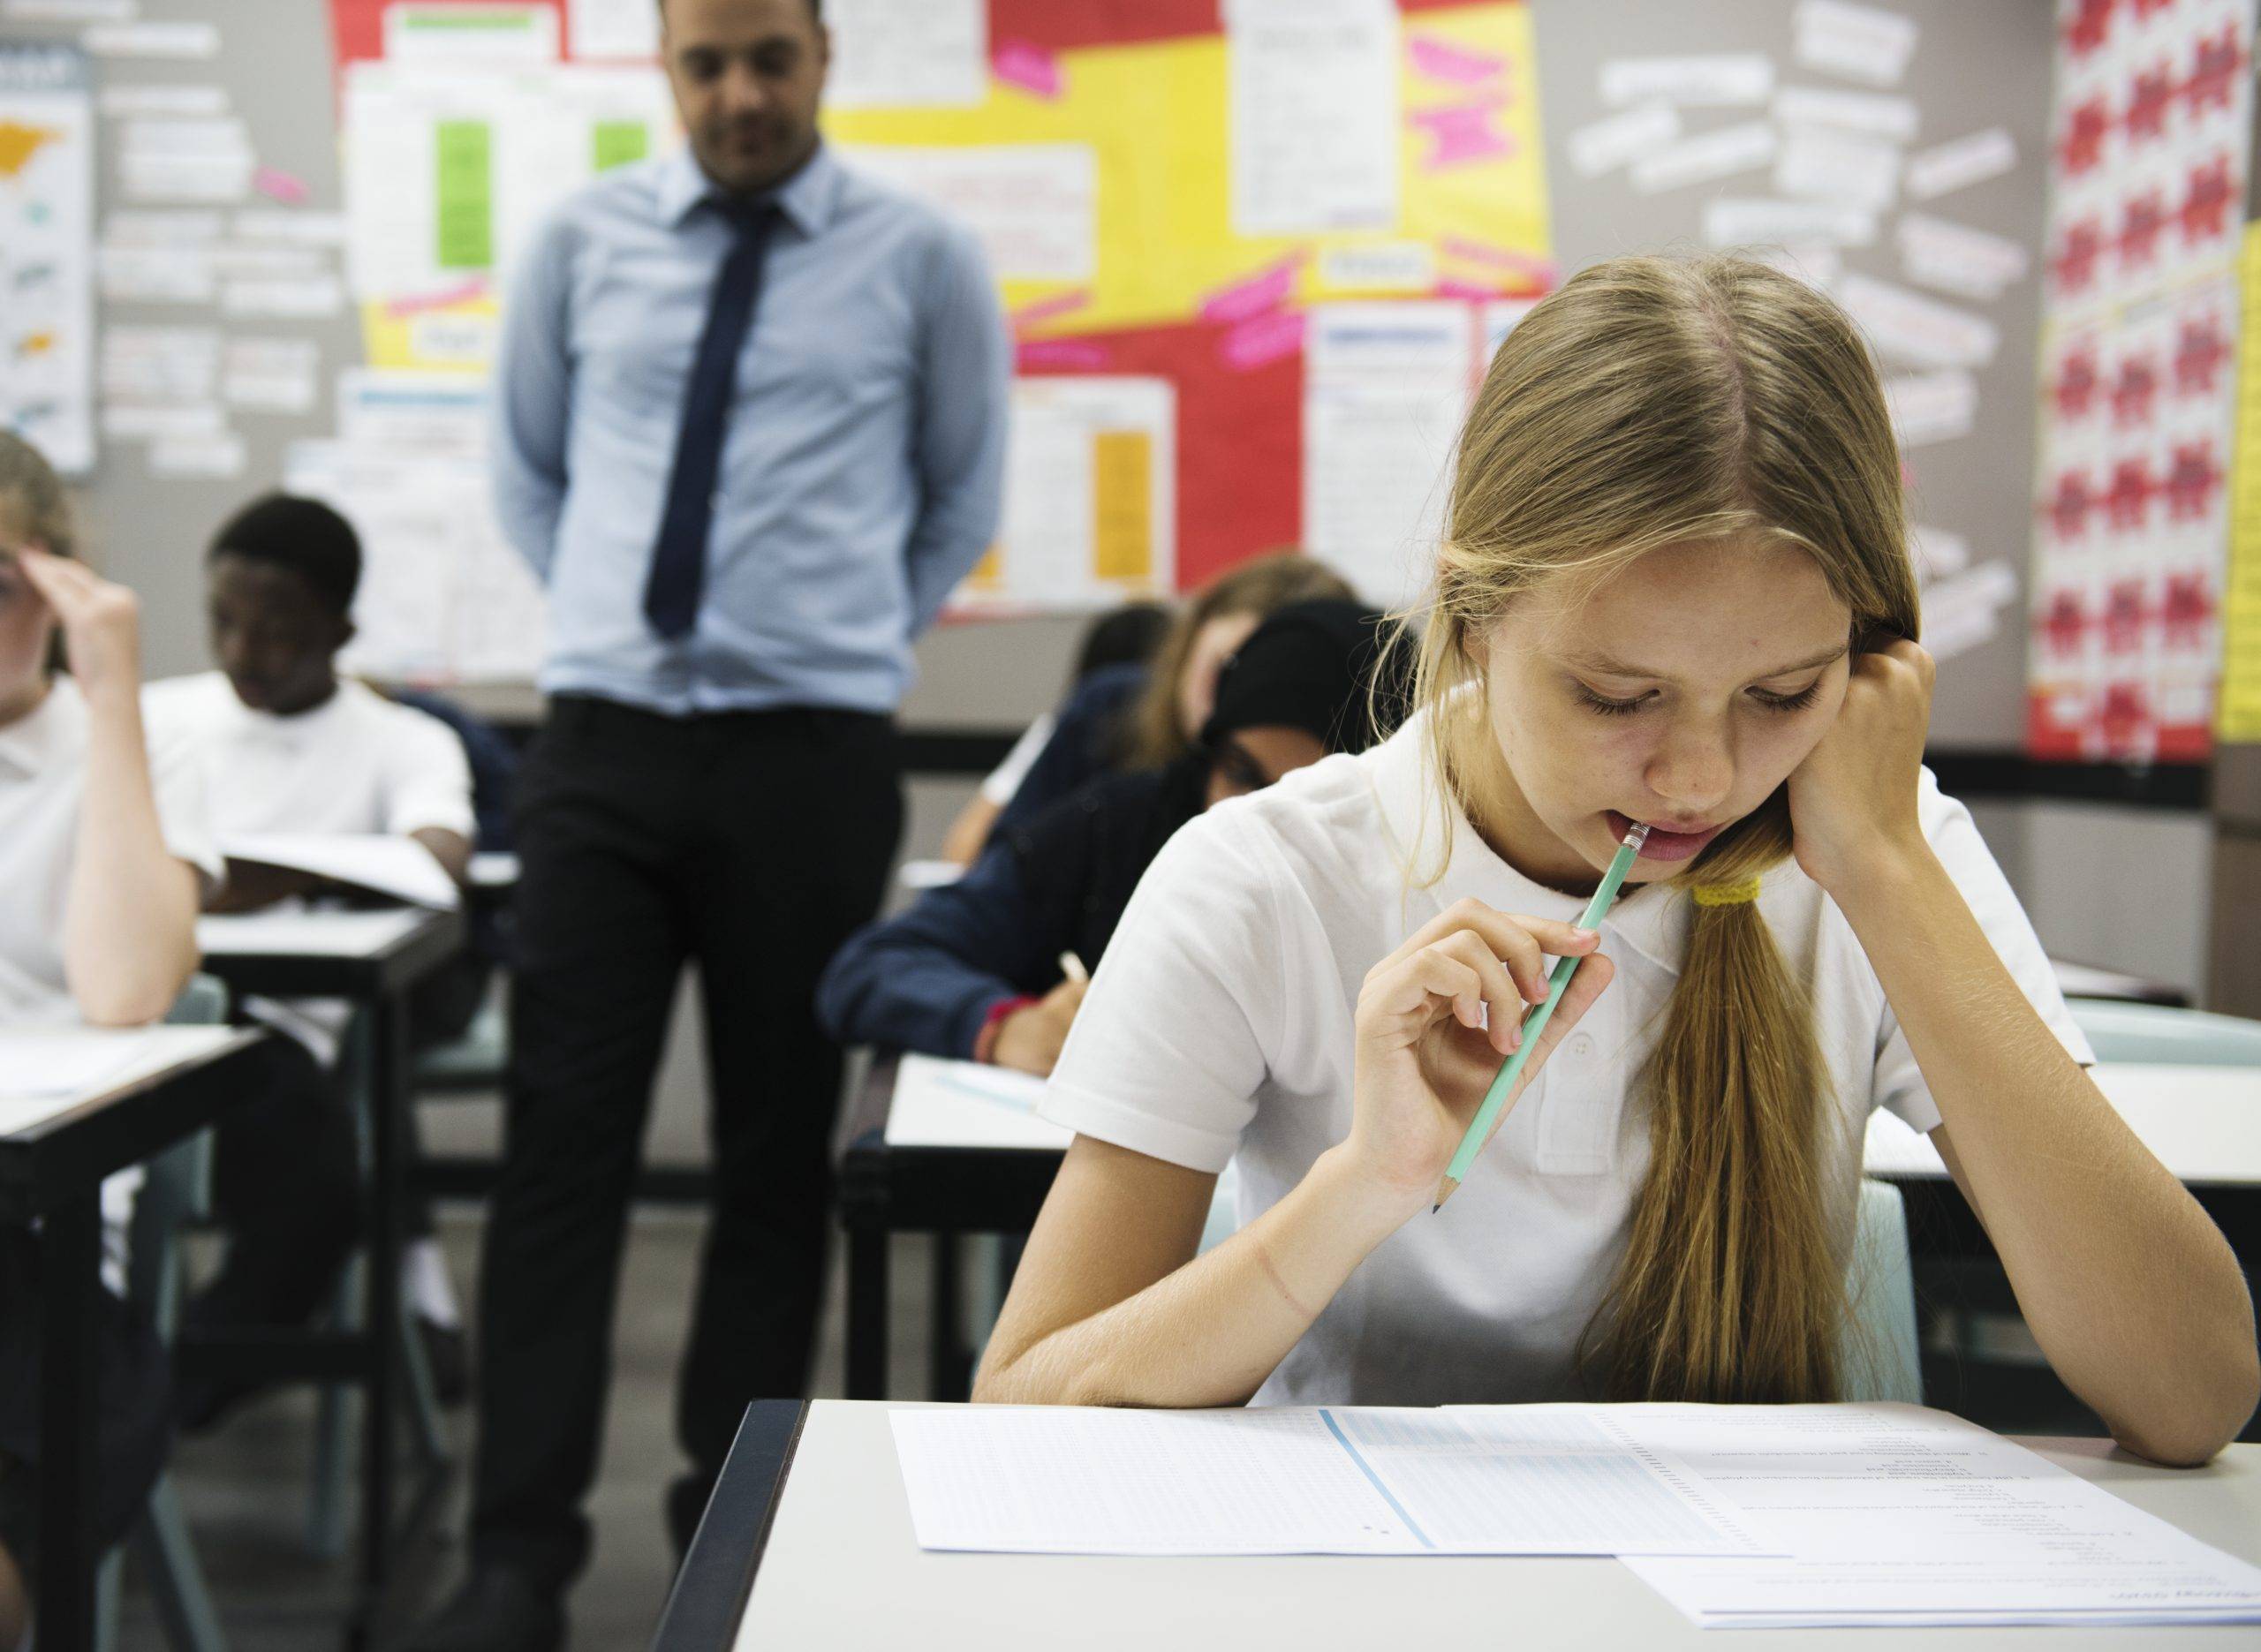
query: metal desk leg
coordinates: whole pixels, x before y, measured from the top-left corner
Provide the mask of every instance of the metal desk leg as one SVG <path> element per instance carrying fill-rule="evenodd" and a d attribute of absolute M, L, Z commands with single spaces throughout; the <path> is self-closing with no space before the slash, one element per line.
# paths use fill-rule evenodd
<path fill-rule="evenodd" d="M 357 1649 L 370 1646 L 389 1570 L 393 1503 L 393 1378 L 402 1354 L 399 1288 L 398 1184 L 402 1173 L 401 1121 L 411 1102 L 405 1007 L 396 995 L 386 994 L 372 1006 L 370 1031 L 371 1180 L 364 1330 L 369 1361 L 362 1421 L 364 1453 L 359 1609 L 350 1624 L 347 1643 Z"/>
<path fill-rule="evenodd" d="M 98 1186 L 51 1211 L 42 1220 L 41 1239 L 44 1339 L 41 1434 L 42 1553 L 37 1588 L 36 1642 L 42 1652 L 87 1652 L 95 1646 L 97 1555 L 95 1538 L 97 1401 L 96 1292 L 100 1291 L 101 1210 Z"/>
<path fill-rule="evenodd" d="M 961 1401 L 967 1398 L 969 1377 L 964 1368 L 961 1291 L 961 1248 L 958 1233 L 942 1229 L 932 1234 L 931 1314 L 928 1382 L 929 1399 L 939 1401 Z"/>
<path fill-rule="evenodd" d="M 850 1399 L 875 1399 L 885 1397 L 889 1334 L 889 1232 L 884 1226 L 858 1221 L 849 1227 L 849 1296 L 847 1311 L 846 1384 Z"/>

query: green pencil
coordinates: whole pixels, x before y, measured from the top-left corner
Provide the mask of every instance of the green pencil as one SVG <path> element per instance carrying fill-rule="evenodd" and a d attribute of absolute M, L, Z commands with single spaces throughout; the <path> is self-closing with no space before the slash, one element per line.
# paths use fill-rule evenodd
<path fill-rule="evenodd" d="M 1546 999 L 1530 1011 L 1522 1024 L 1522 1041 L 1496 1074 L 1441 1181 L 1433 1212 L 1439 1211 L 1467 1174 L 1570 981 L 1581 960 L 1574 955 L 1560 958 L 1550 975 L 1550 989 Z M 1646 841 L 1648 826 L 1635 822 L 1610 864 L 1577 927 L 1596 931 Z"/>

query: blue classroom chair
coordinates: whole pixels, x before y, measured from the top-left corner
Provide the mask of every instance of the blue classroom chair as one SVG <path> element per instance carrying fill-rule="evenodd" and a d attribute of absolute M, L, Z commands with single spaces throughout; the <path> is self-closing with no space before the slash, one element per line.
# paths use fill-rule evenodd
<path fill-rule="evenodd" d="M 2261 1067 L 2261 1021 L 2182 1008 L 2101 999 L 2071 998 L 2066 1000 L 2074 1018 L 2089 1040 L 2100 1063 Z"/>

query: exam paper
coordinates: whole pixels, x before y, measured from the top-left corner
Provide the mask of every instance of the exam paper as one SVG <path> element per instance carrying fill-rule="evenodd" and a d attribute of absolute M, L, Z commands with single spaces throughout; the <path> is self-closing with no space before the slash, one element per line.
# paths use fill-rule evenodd
<path fill-rule="evenodd" d="M 457 887 L 428 849 L 407 837 L 381 834 L 239 834 L 222 837 L 220 847 L 224 857 L 301 871 L 425 907 L 450 910 L 459 903 Z"/>
<path fill-rule="evenodd" d="M 1065 1150 L 1074 1132 L 1033 1116 L 1046 1085 L 1043 1079 L 993 1065 L 946 1060 L 911 1053 L 901 1057 L 885 1135 L 889 1146 L 972 1146 Z"/>
<path fill-rule="evenodd" d="M 212 1026 L 160 1026 L 127 1029 L 55 1026 L 0 1029 L 0 1134 L 20 1131 L 79 1104 L 85 1098 L 169 1067 L 229 1040 L 233 1030 Z"/>
<path fill-rule="evenodd" d="M 1286 1553 L 1751 1554 L 1756 1545 L 1733 1520 L 1699 1497 L 1664 1456 L 1630 1444 L 1584 1406 L 1426 1409 L 1263 1407 L 1183 1413 L 1048 1407 L 894 1411 L 890 1417 L 916 1530 L 923 1548 L 1011 1552 L 1215 1555 Z"/>
<path fill-rule="evenodd" d="M 1915 1407 L 1879 1406 L 1718 1407 L 1666 1406 L 1625 1407 L 1623 1430 L 1671 1454 L 1698 1488 L 1766 1547 L 1793 1550 L 1791 1558 L 1625 1558 L 1634 1573 L 1703 1626 L 1898 1624 L 2261 1621 L 2261 1570 L 2219 1552 L 2025 1449 L 1962 1420 Z"/>

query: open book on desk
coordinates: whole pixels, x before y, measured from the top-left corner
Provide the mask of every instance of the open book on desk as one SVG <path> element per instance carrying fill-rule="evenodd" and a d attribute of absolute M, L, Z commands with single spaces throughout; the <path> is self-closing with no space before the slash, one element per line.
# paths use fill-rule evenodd
<path fill-rule="evenodd" d="M 459 891 L 435 856 L 421 844 L 405 836 L 381 834 L 238 834 L 223 836 L 219 846 L 226 858 L 302 871 L 405 902 L 440 910 L 452 910 L 459 905 Z"/>

